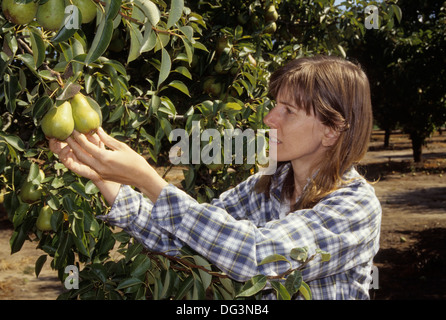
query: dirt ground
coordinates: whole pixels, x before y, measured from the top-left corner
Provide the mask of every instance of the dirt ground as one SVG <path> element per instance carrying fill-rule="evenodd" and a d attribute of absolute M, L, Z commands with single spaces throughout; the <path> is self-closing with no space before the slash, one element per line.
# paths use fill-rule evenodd
<path fill-rule="evenodd" d="M 446 298 L 446 133 L 433 135 L 424 149 L 424 163 L 417 165 L 413 165 L 410 142 L 405 135 L 394 133 L 391 137 L 389 148 L 383 149 L 383 132 L 375 131 L 362 168 L 367 178 L 375 183 L 374 187 L 383 207 L 383 216 L 381 236 L 381 248 L 374 261 L 378 269 L 378 289 L 371 290 L 371 299 L 378 300 L 437 300 Z M 35 244 L 26 242 L 21 252 L 10 255 L 9 239 L 12 233 L 11 224 L 4 218 L 4 214 L 0 209 L 0 300 L 34 300 L 55 299 L 64 289 L 47 261 L 39 277 L 35 277 L 34 269 L 35 261 L 43 252 L 35 249 Z"/>

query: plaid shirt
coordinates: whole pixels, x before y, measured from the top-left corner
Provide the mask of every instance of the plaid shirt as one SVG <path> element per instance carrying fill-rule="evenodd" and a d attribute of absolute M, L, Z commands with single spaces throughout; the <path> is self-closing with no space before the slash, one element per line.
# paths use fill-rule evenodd
<path fill-rule="evenodd" d="M 209 204 L 201 204 L 181 190 L 172 185 L 165 186 L 155 204 L 128 186 L 122 185 L 109 214 L 99 217 L 112 224 L 122 228 L 149 249 L 176 255 L 180 248 L 186 244 L 207 259 L 236 281 L 246 281 L 255 275 L 260 274 L 271 276 L 280 274 L 288 270 L 290 264 L 282 261 L 258 265 L 265 257 L 274 254 L 280 254 L 288 258 L 296 269 L 300 263 L 288 257 L 292 248 L 308 246 L 310 256 L 319 248 L 332 254 L 329 262 L 321 262 L 319 257 L 310 262 L 302 271 L 303 278 L 311 288 L 314 299 L 369 299 L 369 285 L 371 281 L 371 270 L 373 258 L 378 251 L 381 220 L 381 207 L 372 187 L 352 168 L 346 177 L 357 179 L 333 192 L 311 209 L 300 210 L 283 215 L 281 211 L 280 191 L 286 172 L 291 167 L 288 165 L 278 170 L 274 177 L 269 200 L 264 194 L 257 194 L 253 189 L 260 176 L 255 174 L 237 186 L 223 193 Z"/>

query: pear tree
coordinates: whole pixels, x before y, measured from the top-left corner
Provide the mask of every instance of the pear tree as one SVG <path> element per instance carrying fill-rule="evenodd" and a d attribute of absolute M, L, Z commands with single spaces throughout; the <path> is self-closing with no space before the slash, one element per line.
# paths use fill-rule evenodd
<path fill-rule="evenodd" d="M 25 241 L 31 241 L 42 253 L 35 266 L 37 277 L 44 263 L 49 263 L 63 284 L 68 277 L 66 267 L 79 269 L 79 288 L 67 288 L 59 298 L 71 299 L 256 299 L 268 283 L 279 299 L 311 298 L 311 292 L 300 271 L 309 263 L 324 263 L 330 254 L 318 251 L 312 256 L 303 248 L 296 248 L 288 257 L 273 255 L 261 263 L 290 262 L 290 268 L 284 274 L 272 276 L 258 275 L 244 283 L 230 279 L 208 260 L 184 246 L 183 255 L 173 257 L 167 253 L 150 251 L 127 234 L 108 225 L 95 217 L 111 209 L 93 183 L 69 171 L 49 149 L 47 137 L 65 140 L 75 128 L 89 134 L 101 126 L 114 137 L 128 144 L 167 176 L 173 165 L 169 160 L 169 151 L 173 144 L 169 134 L 178 127 L 190 134 L 193 123 L 199 122 L 201 130 L 215 129 L 222 133 L 227 129 L 264 129 L 263 118 L 273 104 L 266 90 L 270 73 L 291 59 L 320 53 L 344 55 L 351 36 L 360 40 L 365 32 L 362 15 L 357 15 L 356 6 L 365 7 L 369 1 L 345 2 L 339 5 L 332 1 L 250 0 L 246 1 L 224 0 L 205 2 L 178 0 L 63 0 L 25 0 L 3 0 L 0 18 L 0 39 L 2 46 L 0 57 L 0 188 L 5 209 L 14 230 L 10 241 L 12 254 L 20 251 Z M 183 176 L 177 185 L 200 202 L 209 200 L 259 170 L 258 164 L 228 163 L 214 167 L 199 163 L 182 165 Z M 382 22 L 388 19 L 383 3 Z M 292 260 L 297 260 L 301 267 L 293 268 Z"/>

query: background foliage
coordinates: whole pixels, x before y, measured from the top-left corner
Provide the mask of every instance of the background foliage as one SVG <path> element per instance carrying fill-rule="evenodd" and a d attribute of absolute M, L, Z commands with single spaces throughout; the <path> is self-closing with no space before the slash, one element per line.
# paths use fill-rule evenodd
<path fill-rule="evenodd" d="M 42 117 L 50 107 L 68 99 L 79 91 L 94 99 L 101 108 L 104 129 L 142 154 L 154 165 L 170 168 L 168 153 L 172 145 L 168 135 L 174 128 L 183 128 L 190 132 L 192 121 L 199 121 L 202 130 L 214 127 L 221 132 L 225 129 L 264 128 L 262 119 L 272 105 L 266 90 L 269 75 L 278 67 L 297 57 L 321 53 L 361 59 L 375 77 L 371 77 L 373 86 L 388 88 L 378 81 L 401 81 L 394 74 L 402 75 L 412 65 L 414 70 L 424 55 L 418 52 L 420 44 L 426 44 L 426 50 L 443 50 L 436 42 L 444 30 L 444 6 L 438 5 L 435 18 L 426 11 L 426 18 L 433 23 L 424 29 L 402 30 L 406 6 L 398 6 L 395 2 L 349 1 L 338 3 L 328 0 L 250 0 L 246 1 L 224 0 L 205 1 L 161 0 L 95 0 L 98 15 L 93 22 L 81 24 L 79 29 L 62 28 L 56 32 L 46 31 L 35 21 L 25 25 L 14 25 L 0 15 L 0 37 L 2 48 L 0 63 L 1 108 L 0 127 L 0 185 L 8 215 L 14 226 L 14 233 L 11 239 L 11 253 L 19 251 L 25 241 L 33 241 L 43 254 L 36 262 L 37 276 L 44 263 L 50 263 L 63 283 L 68 274 L 64 273 L 66 265 L 77 265 L 80 270 L 80 289 L 65 292 L 60 298 L 101 299 L 214 299 L 255 298 L 268 282 L 279 299 L 289 299 L 299 295 L 304 298 L 312 297 L 299 271 L 315 257 L 308 257 L 305 248 L 296 248 L 289 256 L 302 262 L 302 267 L 274 278 L 259 275 L 244 284 L 229 279 L 203 257 L 186 248 L 182 257 L 171 257 L 163 253 L 149 252 L 127 235 L 97 220 L 95 216 L 107 212 L 108 207 L 92 183 L 68 171 L 49 150 L 40 125 Z M 198 164 L 184 166 L 183 189 L 199 201 L 207 201 L 244 179 L 258 169 L 256 165 L 234 164 L 215 167 Z M 378 30 L 367 30 L 364 25 L 364 9 L 369 3 L 379 6 L 380 26 Z M 42 232 L 34 225 L 43 206 L 48 206 L 54 211 L 51 220 L 52 231 Z M 444 92 L 432 86 L 433 79 L 423 82 L 443 114 L 434 125 L 444 124 Z M 385 128 L 388 116 L 380 117 L 390 104 L 400 99 L 384 93 L 379 96 L 378 121 Z M 32 203 L 24 202 L 21 197 L 26 184 L 33 186 L 39 196 Z M 264 16 L 270 6 L 275 6 L 279 19 Z M 288 258 L 273 255 L 262 263 L 270 263 Z M 402 61 L 397 59 L 401 50 L 412 58 Z M 110 251 L 116 247 L 121 256 L 111 258 Z M 329 253 L 319 252 L 323 260 L 329 259 Z M 377 65 L 382 73 L 372 73 Z M 392 129 L 396 120 L 387 125 Z"/>

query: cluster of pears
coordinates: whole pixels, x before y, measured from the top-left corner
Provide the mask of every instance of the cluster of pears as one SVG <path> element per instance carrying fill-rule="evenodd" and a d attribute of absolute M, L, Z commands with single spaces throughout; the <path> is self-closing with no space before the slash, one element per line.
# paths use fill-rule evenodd
<path fill-rule="evenodd" d="M 40 200 L 43 194 L 43 190 L 40 184 L 45 178 L 45 174 L 43 170 L 39 168 L 39 174 L 35 181 L 25 181 L 22 186 L 20 193 L 20 197 L 23 202 L 31 204 L 35 203 Z M 37 228 L 42 231 L 52 231 L 51 219 L 53 211 L 48 205 L 44 205 L 40 210 L 36 223 Z"/>
<path fill-rule="evenodd" d="M 77 93 L 74 97 L 58 106 L 54 106 L 46 113 L 41 122 L 41 127 L 46 137 L 51 138 L 55 138 L 61 141 L 66 140 L 72 133 L 74 129 L 81 133 L 88 134 L 96 131 L 101 124 L 101 120 L 100 110 L 96 107 L 89 103 L 88 99 L 81 93 Z"/>
<path fill-rule="evenodd" d="M 264 31 L 266 33 L 273 33 L 277 30 L 277 26 L 276 21 L 277 21 L 279 16 L 274 5 L 270 5 L 267 9 L 265 13 L 265 23 L 267 24 Z"/>
<path fill-rule="evenodd" d="M 39 1 L 33 0 L 26 3 L 22 0 L 2 0 L 2 10 L 6 18 L 12 23 L 22 25 L 32 22 L 34 18 L 45 30 L 52 31 L 57 31 L 63 25 L 65 18 L 65 7 L 72 4 L 78 7 L 82 17 L 82 23 L 90 23 L 96 16 L 96 5 L 93 0 L 55 0 Z"/>
<path fill-rule="evenodd" d="M 262 22 L 265 26 L 263 32 L 273 34 L 277 29 L 277 25 L 276 23 L 278 19 L 279 15 L 276 9 L 274 4 L 270 4 L 269 6 L 264 9 L 263 22 L 259 15 L 255 14 L 251 14 L 251 12 L 240 12 L 237 17 L 237 21 L 242 25 L 243 25 L 249 22 L 255 27 L 261 26 Z"/>

